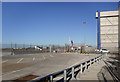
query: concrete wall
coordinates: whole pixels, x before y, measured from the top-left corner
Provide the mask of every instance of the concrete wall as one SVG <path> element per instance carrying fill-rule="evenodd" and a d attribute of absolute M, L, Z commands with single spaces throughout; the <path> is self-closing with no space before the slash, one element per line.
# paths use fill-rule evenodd
<path fill-rule="evenodd" d="M 100 12 L 100 29 L 101 33 L 100 31 L 101 37 L 101 48 L 105 48 L 110 50 L 111 51 L 118 51 L 118 49 L 120 41 L 119 36 L 120 38 L 120 32 L 118 28 L 118 15 L 119 15 L 118 11 L 108 11 L 104 12 Z M 96 13 L 96 17 L 98 17 L 98 13 Z"/>

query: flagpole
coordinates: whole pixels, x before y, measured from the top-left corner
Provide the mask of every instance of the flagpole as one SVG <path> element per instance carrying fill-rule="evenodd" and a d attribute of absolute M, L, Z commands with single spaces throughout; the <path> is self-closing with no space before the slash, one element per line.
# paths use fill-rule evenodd
<path fill-rule="evenodd" d="M 70 35 L 69 37 L 69 51 L 70 49 Z"/>

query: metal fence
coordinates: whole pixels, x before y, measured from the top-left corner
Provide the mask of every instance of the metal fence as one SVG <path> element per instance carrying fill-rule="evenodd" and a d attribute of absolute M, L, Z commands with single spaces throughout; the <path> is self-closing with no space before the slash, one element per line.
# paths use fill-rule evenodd
<path fill-rule="evenodd" d="M 51 52 L 56 51 L 60 52 L 64 52 L 64 48 L 65 50 L 64 46 L 60 45 L 55 45 L 51 44 L 47 45 L 39 45 L 35 44 L 37 45 L 33 44 L 19 44 L 13 43 L 9 44 L 2 44 L 2 50 L 5 52 L 13 52 L 13 48 L 14 50 L 15 54 L 16 52 L 15 51 L 20 51 L 18 52 L 17 53 L 20 53 L 21 50 L 21 52 L 25 53 L 29 53 L 30 50 L 30 52 L 35 50 L 35 53 L 37 49 L 35 49 L 35 46 L 37 46 L 41 48 L 43 50 L 45 50 Z M 41 52 L 40 50 L 39 52 Z M 24 51 L 25 52 L 23 52 L 23 51 Z"/>
<path fill-rule="evenodd" d="M 9 44 L 2 44 L 2 47 L 3 49 L 8 48 L 16 48 L 14 49 L 21 48 L 34 48 L 34 46 L 47 47 L 51 46 L 49 45 L 45 45 L 33 44 L 22 44 L 13 43 Z"/>
<path fill-rule="evenodd" d="M 36 81 L 45 82 L 49 82 L 47 81 L 52 82 L 55 80 L 58 82 L 62 82 L 60 81 L 64 82 L 62 81 L 66 82 L 72 80 L 76 80 L 76 76 L 80 73 L 81 74 L 86 70 L 93 64 L 96 62 L 100 61 L 104 56 L 102 55 L 99 56 L 94 58 L 79 64 L 69 68 L 63 70 L 49 75 L 45 76 L 46 77 L 37 78 L 33 80 L 30 81 L 33 82 L 38 82 Z M 62 78 L 57 79 L 55 78 L 60 77 Z"/>

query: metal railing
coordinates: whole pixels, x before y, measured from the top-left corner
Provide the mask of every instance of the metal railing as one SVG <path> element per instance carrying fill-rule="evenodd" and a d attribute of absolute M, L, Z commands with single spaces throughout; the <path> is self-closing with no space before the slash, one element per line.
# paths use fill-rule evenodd
<path fill-rule="evenodd" d="M 64 82 L 62 81 L 66 82 L 72 80 L 76 80 L 76 76 L 80 73 L 81 74 L 86 70 L 93 64 L 96 62 L 101 61 L 99 60 L 103 59 L 104 56 L 102 55 L 99 56 L 94 58 L 79 64 L 71 67 L 58 72 L 50 74 L 44 77 L 38 78 L 35 79 L 30 81 L 31 82 L 38 82 L 36 81 L 45 82 L 53 82 L 54 80 L 59 81 L 60 81 Z M 57 77 L 62 77 L 57 79 L 56 80 Z"/>

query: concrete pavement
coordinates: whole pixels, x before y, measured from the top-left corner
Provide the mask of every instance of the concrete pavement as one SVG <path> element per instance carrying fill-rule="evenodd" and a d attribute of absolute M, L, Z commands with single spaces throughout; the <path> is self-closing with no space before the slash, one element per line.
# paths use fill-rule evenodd
<path fill-rule="evenodd" d="M 83 62 L 84 61 L 91 59 L 99 55 L 93 54 L 78 54 L 80 53 L 73 54 L 57 53 L 43 53 L 45 54 L 41 53 L 43 54 L 37 54 L 21 55 L 7 56 L 3 56 L 3 61 L 2 59 L 3 68 L 2 66 L 3 70 L 2 79 L 5 80 L 12 80 L 25 76 L 32 74 L 30 75 L 36 75 L 40 77 L 46 76 L 47 75 L 64 69 L 72 66 Z"/>
<path fill-rule="evenodd" d="M 105 68 L 106 65 L 103 60 L 100 61 L 95 63 L 84 72 L 83 73 L 78 75 L 76 79 L 78 80 L 82 80 L 81 81 L 83 80 L 94 81 L 92 80 L 97 81 L 99 82 L 101 80 L 103 82 L 105 81 L 105 79 L 109 81 L 112 81 L 113 80 L 110 74 Z"/>

